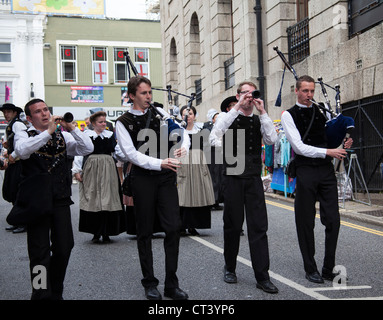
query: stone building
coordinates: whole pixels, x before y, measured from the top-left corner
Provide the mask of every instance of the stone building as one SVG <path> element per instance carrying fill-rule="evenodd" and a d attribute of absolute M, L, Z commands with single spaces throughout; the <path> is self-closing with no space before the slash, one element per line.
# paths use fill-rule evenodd
<path fill-rule="evenodd" d="M 368 189 L 379 191 L 383 189 L 383 117 L 383 40 L 383 2 L 365 0 L 191 0 L 160 0 L 164 75 L 163 83 L 188 96 L 196 92 L 196 104 L 199 115 L 198 121 L 205 121 L 207 112 L 212 107 L 218 110 L 223 99 L 236 93 L 236 87 L 242 80 L 249 80 L 256 83 L 266 104 L 266 109 L 273 120 L 279 120 L 282 112 L 295 104 L 295 78 L 292 72 L 286 70 L 281 94 L 282 102 L 280 107 L 275 105 L 280 89 L 285 64 L 273 48 L 278 47 L 291 64 L 298 76 L 309 74 L 316 80 L 322 77 L 331 107 L 335 110 L 335 86 L 339 86 L 342 113 L 355 119 L 354 140 L 353 148 L 357 154 Z M 316 85 L 315 101 L 326 101 L 320 85 Z M 180 96 L 176 103 L 181 106 L 187 103 L 187 98 Z"/>
<path fill-rule="evenodd" d="M 282 108 L 274 106 L 281 84 L 284 64 L 273 49 L 276 45 L 292 63 L 298 75 L 309 74 L 315 78 L 322 77 L 324 82 L 332 86 L 339 83 L 342 102 L 349 102 L 383 93 L 383 87 L 375 84 L 381 83 L 383 75 L 383 58 L 381 54 L 383 47 L 382 3 L 368 4 L 372 1 L 300 0 L 184 0 L 180 1 L 168 0 L 160 0 L 164 74 L 164 83 L 185 94 L 197 93 L 197 108 L 203 121 L 208 109 L 212 107 L 219 109 L 220 102 L 227 96 L 235 94 L 235 88 L 242 80 L 252 80 L 258 85 L 267 104 L 268 112 L 273 119 L 279 119 L 282 111 L 294 104 L 295 100 L 294 90 L 295 78 L 290 72 L 286 71 L 282 93 Z M 318 86 L 316 100 L 322 101 L 321 91 Z M 328 90 L 329 99 L 334 101 L 334 90 Z M 181 96 L 178 103 L 183 106 L 187 101 Z"/>

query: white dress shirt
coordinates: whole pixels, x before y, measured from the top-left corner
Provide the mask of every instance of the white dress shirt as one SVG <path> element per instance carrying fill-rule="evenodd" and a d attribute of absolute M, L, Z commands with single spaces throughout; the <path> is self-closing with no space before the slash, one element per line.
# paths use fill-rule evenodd
<path fill-rule="evenodd" d="M 22 131 L 18 132 L 15 136 L 15 152 L 19 155 L 20 159 L 28 159 L 30 155 L 37 151 L 47 143 L 53 136 L 46 130 L 42 132 L 35 129 L 33 125 L 26 131 Z M 66 146 L 67 155 L 71 156 L 82 155 L 86 155 L 93 152 L 94 148 L 93 144 L 89 137 L 82 132 L 76 127 L 73 131 L 67 132 L 63 131 L 62 133 L 65 140 Z M 34 136 L 29 136 L 27 132 L 33 130 L 38 131 L 38 135 Z"/>
<path fill-rule="evenodd" d="M 119 147 L 120 145 L 121 151 L 126 155 L 126 160 L 140 167 L 148 170 L 152 170 L 161 171 L 161 164 L 163 160 L 146 155 L 138 151 L 135 147 L 128 131 L 120 121 L 116 121 L 116 134 Z M 183 131 L 183 137 L 181 147 L 185 148 L 186 151 L 188 151 L 190 146 L 190 140 L 188 135 L 184 129 Z M 128 110 L 128 112 L 137 115 L 141 116 L 145 114 L 148 109 L 143 112 L 133 109 Z M 160 113 L 164 115 L 169 116 L 162 108 L 156 108 Z M 169 157 L 173 157 L 170 154 Z"/>
<path fill-rule="evenodd" d="M 212 146 L 218 147 L 222 147 L 222 140 L 223 136 L 236 118 L 241 114 L 244 115 L 240 110 L 236 111 L 233 107 L 229 112 L 225 113 L 221 113 L 217 118 L 209 137 L 209 141 Z M 273 123 L 269 116 L 265 112 L 263 115 L 259 115 L 261 126 L 261 133 L 263 140 L 264 144 L 270 145 L 274 144 L 277 140 L 278 136 Z M 247 117 L 251 117 L 254 115 L 252 114 Z"/>
<path fill-rule="evenodd" d="M 303 143 L 302 138 L 300 134 L 290 113 L 286 111 L 282 113 L 281 120 L 282 126 L 287 138 L 291 145 L 291 146 L 296 154 L 312 158 L 325 158 L 327 150 L 326 148 L 320 148 L 309 145 Z M 306 108 L 308 107 L 297 102 L 297 105 L 302 108 Z"/>

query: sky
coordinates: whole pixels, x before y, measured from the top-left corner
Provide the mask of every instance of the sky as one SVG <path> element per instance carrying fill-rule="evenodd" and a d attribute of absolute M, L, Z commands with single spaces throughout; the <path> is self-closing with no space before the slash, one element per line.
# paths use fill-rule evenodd
<path fill-rule="evenodd" d="M 146 19 L 145 6 L 145 0 L 105 0 L 106 14 L 109 17 L 121 18 L 138 19 Z"/>

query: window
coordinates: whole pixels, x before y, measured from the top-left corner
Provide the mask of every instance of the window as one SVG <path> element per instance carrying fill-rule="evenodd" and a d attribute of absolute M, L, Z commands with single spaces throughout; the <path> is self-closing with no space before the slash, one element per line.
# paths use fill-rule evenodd
<path fill-rule="evenodd" d="M 290 64 L 294 64 L 304 60 L 308 56 L 310 55 L 309 40 L 309 29 L 308 6 L 308 0 L 296 0 L 297 18 L 297 23 L 292 26 L 287 28 L 288 43 L 289 55 L 289 60 Z"/>
<path fill-rule="evenodd" d="M 135 66 L 137 70 L 139 75 L 149 78 L 149 50 L 146 48 L 135 48 L 134 51 L 134 56 Z"/>
<path fill-rule="evenodd" d="M 353 36 L 357 34 L 365 31 L 369 29 L 379 23 L 383 21 L 383 1 L 361 0 L 356 1 L 354 0 L 350 0 L 349 3 L 350 30 L 350 36 Z"/>
<path fill-rule="evenodd" d="M 234 57 L 231 57 L 231 58 L 227 60 L 224 62 L 225 76 L 225 90 L 227 90 L 235 85 L 235 78 L 234 61 Z"/>
<path fill-rule="evenodd" d="M 297 0 L 296 4 L 297 10 L 297 22 L 299 22 L 303 20 L 308 17 L 308 0 Z"/>
<path fill-rule="evenodd" d="M 77 59 L 76 54 L 76 47 L 74 46 L 61 46 L 61 56 L 60 54 L 61 60 L 61 81 L 64 82 L 77 82 L 76 69 L 77 65 L 76 60 Z"/>
<path fill-rule="evenodd" d="M 92 56 L 93 78 L 93 83 L 98 84 L 104 84 L 108 83 L 107 62 L 107 48 L 105 47 L 92 47 Z"/>
<path fill-rule="evenodd" d="M 290 64 L 294 64 L 299 62 L 303 60 L 310 55 L 309 38 L 309 19 L 307 18 L 288 28 L 287 27 L 288 42 L 289 56 L 289 60 Z"/>
<path fill-rule="evenodd" d="M 0 43 L 0 62 L 11 62 L 11 45 L 8 43 Z"/>
<path fill-rule="evenodd" d="M 114 78 L 115 83 L 127 83 L 127 66 L 125 57 L 124 52 L 126 52 L 128 48 L 114 48 Z"/>

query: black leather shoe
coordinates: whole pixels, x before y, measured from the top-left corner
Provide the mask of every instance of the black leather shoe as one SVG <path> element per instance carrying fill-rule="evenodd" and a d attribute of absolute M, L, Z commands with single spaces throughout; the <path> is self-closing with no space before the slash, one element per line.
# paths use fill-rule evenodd
<path fill-rule="evenodd" d="M 194 228 L 189 228 L 188 230 L 189 234 L 191 234 L 193 236 L 199 236 L 200 235 L 196 229 Z"/>
<path fill-rule="evenodd" d="M 188 294 L 179 288 L 165 288 L 164 292 L 164 296 L 170 298 L 174 300 L 187 300 L 188 298 Z"/>
<path fill-rule="evenodd" d="M 263 290 L 264 291 L 268 293 L 275 294 L 279 292 L 278 288 L 269 280 L 265 280 L 263 281 L 257 282 L 256 287 Z"/>
<path fill-rule="evenodd" d="M 160 293 L 157 288 L 157 287 L 152 286 L 154 287 L 151 287 L 145 288 L 145 295 L 148 300 L 162 300 L 162 297 Z"/>
<path fill-rule="evenodd" d="M 338 283 L 343 281 L 347 282 L 348 281 L 348 277 L 344 276 L 346 275 L 341 274 L 341 271 L 339 271 L 336 273 L 332 272 L 331 270 L 324 267 L 322 269 L 322 278 L 326 280 L 333 281 L 335 277 L 339 277 Z"/>
<path fill-rule="evenodd" d="M 226 266 L 224 268 L 224 281 L 227 283 L 237 283 L 237 277 L 235 273 L 236 272 L 231 272 L 227 271 Z"/>
<path fill-rule="evenodd" d="M 12 231 L 18 228 L 17 226 L 8 226 L 10 227 L 6 227 L 5 230 L 8 231 Z"/>
<path fill-rule="evenodd" d="M 24 227 L 18 227 L 11 232 L 15 234 L 26 232 L 26 228 Z"/>
<path fill-rule="evenodd" d="M 317 283 L 324 283 L 324 281 L 322 277 L 321 276 L 318 271 L 316 271 L 312 273 L 306 273 L 306 279 L 310 281 L 310 282 Z"/>

